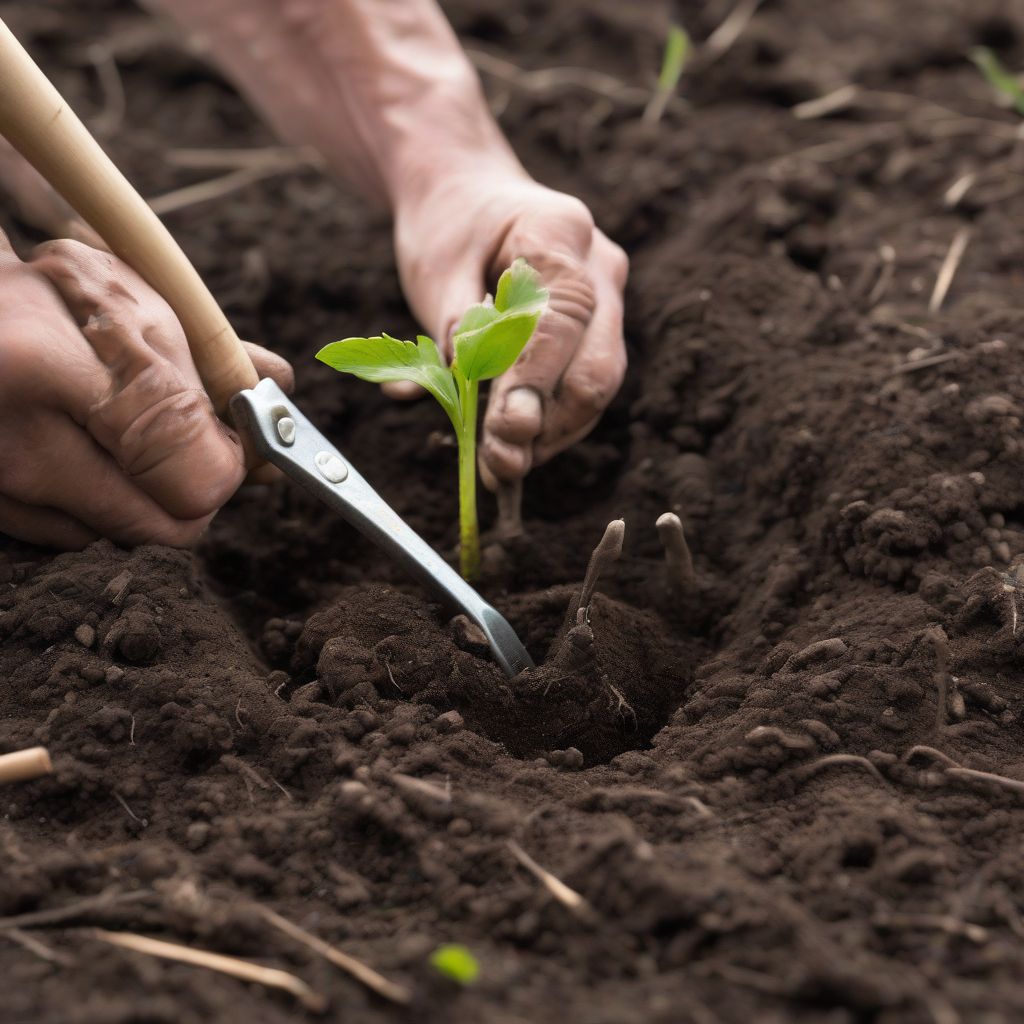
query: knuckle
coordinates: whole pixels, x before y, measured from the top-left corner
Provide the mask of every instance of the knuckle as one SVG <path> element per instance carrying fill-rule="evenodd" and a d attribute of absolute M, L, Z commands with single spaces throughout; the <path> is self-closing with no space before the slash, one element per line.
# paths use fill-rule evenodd
<path fill-rule="evenodd" d="M 589 373 L 567 375 L 563 383 L 560 396 L 561 400 L 582 416 L 590 418 L 599 414 L 608 406 L 621 381 L 604 374 L 600 376 Z"/>

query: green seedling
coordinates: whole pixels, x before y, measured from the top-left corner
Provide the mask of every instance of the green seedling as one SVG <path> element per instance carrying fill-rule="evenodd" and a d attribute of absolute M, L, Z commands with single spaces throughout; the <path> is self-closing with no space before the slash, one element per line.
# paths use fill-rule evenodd
<path fill-rule="evenodd" d="M 674 19 L 669 29 L 665 44 L 661 69 L 656 90 L 644 113 L 644 120 L 650 123 L 658 123 L 662 118 L 669 102 L 675 94 L 691 53 L 692 45 L 689 35 L 678 19 Z"/>
<path fill-rule="evenodd" d="M 468 948 L 460 944 L 447 944 L 439 947 L 430 957 L 431 966 L 439 973 L 461 985 L 465 986 L 473 984 L 479 976 L 480 972 L 479 962 Z"/>
<path fill-rule="evenodd" d="M 439 402 L 453 424 L 458 444 L 460 528 L 460 565 L 463 576 L 470 581 L 479 578 L 480 552 L 476 489 L 476 451 L 479 383 L 504 374 L 513 365 L 532 336 L 548 302 L 549 292 L 542 287 L 539 274 L 523 259 L 518 259 L 501 275 L 495 295 L 468 309 L 452 336 L 454 357 L 450 366 L 446 366 L 433 339 L 419 334 L 416 343 L 400 340 L 386 334 L 371 338 L 349 338 L 325 346 L 316 358 L 337 370 L 374 383 L 412 381 L 425 389 Z"/>
<path fill-rule="evenodd" d="M 1024 117 L 1024 89 L 1017 77 L 1005 68 L 992 50 L 986 47 L 976 47 L 971 50 L 969 55 L 991 86 L 1001 94 L 1020 116 Z"/>

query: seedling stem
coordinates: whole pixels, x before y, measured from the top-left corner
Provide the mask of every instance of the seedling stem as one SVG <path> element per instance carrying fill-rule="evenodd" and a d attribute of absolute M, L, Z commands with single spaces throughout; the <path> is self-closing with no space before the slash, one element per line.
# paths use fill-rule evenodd
<path fill-rule="evenodd" d="M 431 393 L 445 410 L 455 430 L 459 452 L 458 464 L 460 524 L 460 563 L 463 576 L 472 582 L 480 575 L 480 549 L 476 491 L 477 427 L 480 381 L 492 379 L 508 371 L 531 338 L 546 307 L 549 293 L 541 286 L 539 274 L 524 260 L 519 258 L 501 275 L 495 295 L 467 310 L 453 336 L 454 360 L 446 367 L 433 339 L 420 335 L 416 343 L 400 340 L 386 334 L 373 338 L 350 338 L 327 345 L 316 357 L 333 368 L 371 382 L 412 381 Z"/>

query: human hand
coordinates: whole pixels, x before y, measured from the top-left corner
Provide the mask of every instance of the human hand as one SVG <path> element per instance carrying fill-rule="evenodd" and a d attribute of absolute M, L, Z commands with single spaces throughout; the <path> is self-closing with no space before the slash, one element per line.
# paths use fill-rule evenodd
<path fill-rule="evenodd" d="M 482 477 L 491 490 L 501 481 L 515 481 L 591 432 L 620 386 L 627 366 L 623 330 L 623 293 L 629 262 L 621 249 L 596 228 L 589 210 L 575 198 L 547 189 L 515 169 L 499 175 L 476 169 L 444 176 L 431 189 L 411 189 L 407 200 L 400 193 L 395 204 L 397 257 L 405 293 L 413 310 L 450 359 L 452 331 L 466 309 L 494 287 L 500 271 L 522 256 L 539 271 L 551 294 L 550 305 L 534 336 L 512 369 L 492 383 L 480 448 Z M 397 398 L 413 397 L 420 391 L 412 384 L 385 385 L 386 392 Z"/>
<path fill-rule="evenodd" d="M 168 306 L 140 277 L 113 256 L 70 239 L 40 245 L 27 262 L 22 262 L 0 232 L 0 446 L 0 531 L 24 541 L 75 550 L 102 536 L 123 544 L 160 543 L 183 547 L 194 541 L 246 476 L 238 437 L 217 419 L 192 361 L 182 329 Z M 247 347 L 260 376 L 272 376 L 287 389 L 292 385 L 292 372 L 286 361 L 253 344 Z"/>

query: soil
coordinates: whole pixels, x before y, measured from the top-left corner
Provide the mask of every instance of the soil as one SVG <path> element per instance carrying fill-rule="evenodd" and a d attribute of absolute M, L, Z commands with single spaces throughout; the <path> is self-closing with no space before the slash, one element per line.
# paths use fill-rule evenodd
<path fill-rule="evenodd" d="M 489 547 L 486 589 L 544 667 L 508 682 L 466 631 L 335 517 L 293 488 L 245 490 L 222 512 L 198 552 L 96 546 L 60 556 L 5 541 L 0 557 L 0 751 L 47 744 L 56 774 L 0 793 L 0 967 L 4 1023 L 292 1021 L 307 1015 L 288 995 L 101 944 L 90 928 L 137 932 L 289 969 L 330 1000 L 330 1019 L 366 1022 L 794 1022 L 904 1024 L 1019 1021 L 1024 1013 L 1024 481 L 1020 424 L 1024 415 L 1024 164 L 1013 113 L 1002 109 L 965 55 L 977 43 L 995 46 L 1009 67 L 1024 67 L 1024 7 L 1019 0 L 773 0 L 718 59 L 699 56 L 663 123 L 652 129 L 631 92 L 609 97 L 569 83 L 545 92 L 487 77 L 488 93 L 525 163 L 545 182 L 580 196 L 633 259 L 628 301 L 629 380 L 598 430 L 526 483 L 526 539 Z M 321 343 L 372 328 L 412 331 L 396 277 L 386 220 L 311 171 L 293 171 L 168 219 L 244 336 L 267 341 L 296 363 L 299 403 L 413 525 L 445 552 L 455 544 L 454 452 L 436 407 L 390 403 L 369 386 L 339 378 L 310 358 Z M 174 148 L 266 145 L 270 139 L 229 86 L 121 0 L 0 4 L 0 10 L 87 117 L 105 107 L 87 46 L 113 40 L 128 102 L 124 123 L 105 142 L 148 196 L 201 179 L 168 159 Z M 596 69 L 646 90 L 657 72 L 668 5 L 587 0 L 449 0 L 445 6 L 466 43 L 529 69 L 565 65 Z M 409 988 L 410 1006 L 393 1006 L 267 924 L 257 907 L 270 907 Z M 589 629 L 563 644 L 563 621 L 606 522 L 627 519 L 626 551 L 591 606 Z M 668 509 L 682 517 L 696 562 L 697 590 L 672 591 L 654 523 Z M 477 984 L 460 988 L 429 968 L 430 953 L 444 941 L 470 946 L 482 966 Z M 942 309 L 929 313 L 931 289 L 959 229 L 971 237 Z M 681 3 L 693 37 L 706 39 L 733 5 Z M 791 108 L 856 81 L 854 103 L 805 119 Z M 521 849 L 585 900 L 557 900 L 515 854 Z"/>

